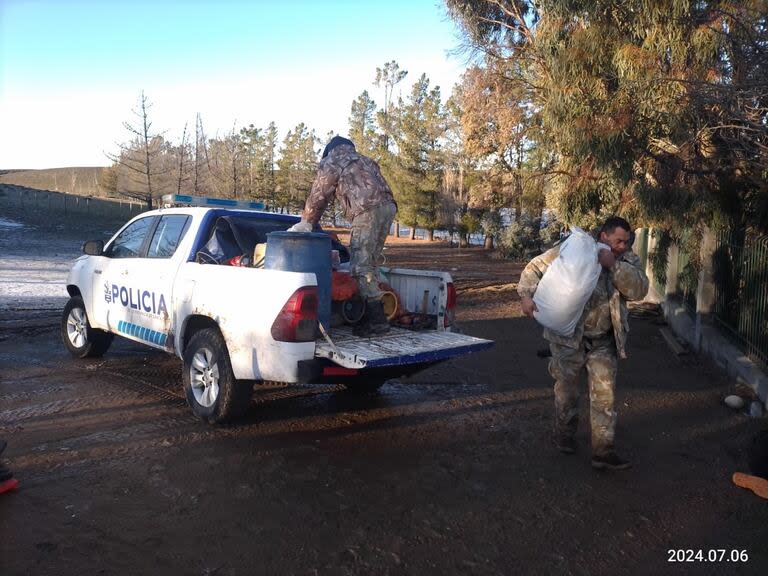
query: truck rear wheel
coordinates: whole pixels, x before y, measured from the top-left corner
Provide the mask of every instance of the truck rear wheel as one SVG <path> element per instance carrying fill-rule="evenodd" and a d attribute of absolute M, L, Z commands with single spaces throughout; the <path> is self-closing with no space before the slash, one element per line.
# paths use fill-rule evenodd
<path fill-rule="evenodd" d="M 70 354 L 76 358 L 101 357 L 109 348 L 113 339 L 113 334 L 91 327 L 89 322 L 83 301 L 80 296 L 74 296 L 69 300 L 64 309 L 61 322 L 61 338 Z"/>
<path fill-rule="evenodd" d="M 229 422 L 242 416 L 247 411 L 250 401 L 253 382 L 237 380 L 233 374 L 226 344 L 219 330 L 215 328 L 206 328 L 194 333 L 184 351 L 183 383 L 187 402 L 197 416 L 213 424 Z"/>
<path fill-rule="evenodd" d="M 361 395 L 377 393 L 387 380 L 386 378 L 376 377 L 368 378 L 362 377 L 351 382 L 345 384 L 345 392 L 351 394 Z"/>

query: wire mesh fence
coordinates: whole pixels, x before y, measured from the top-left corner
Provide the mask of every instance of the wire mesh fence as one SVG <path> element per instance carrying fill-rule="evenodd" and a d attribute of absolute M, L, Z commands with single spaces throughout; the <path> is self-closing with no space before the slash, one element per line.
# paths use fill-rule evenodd
<path fill-rule="evenodd" d="M 722 330 L 736 341 L 750 358 L 768 368 L 768 235 L 751 237 L 740 231 L 726 231 L 719 236 L 717 249 L 714 256 L 715 309 L 714 316 L 716 322 Z"/>

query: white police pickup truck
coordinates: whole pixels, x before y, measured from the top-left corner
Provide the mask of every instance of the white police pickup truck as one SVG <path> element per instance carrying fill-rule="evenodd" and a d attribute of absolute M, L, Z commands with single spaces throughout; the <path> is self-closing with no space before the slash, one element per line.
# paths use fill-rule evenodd
<path fill-rule="evenodd" d="M 84 254 L 75 261 L 67 280 L 68 302 L 64 310 L 61 326 L 62 341 L 73 356 L 80 358 L 104 355 L 115 334 L 178 355 L 183 361 L 183 384 L 187 400 L 195 414 L 213 424 L 233 420 L 247 411 L 254 382 L 309 383 L 331 382 L 345 384 L 349 390 L 375 390 L 387 379 L 410 374 L 442 360 L 488 348 L 493 342 L 451 332 L 455 294 L 449 273 L 381 268 L 381 275 L 400 296 L 402 309 L 421 312 L 433 321 L 428 329 L 412 330 L 394 327 L 386 334 L 363 338 L 354 336 L 351 327 L 344 324 L 318 331 L 316 274 L 226 264 L 220 258 L 231 244 L 247 244 L 250 251 L 272 231 L 284 231 L 299 220 L 294 216 L 240 209 L 234 201 L 186 198 L 191 203 L 208 205 L 165 208 L 144 213 L 127 222 L 105 245 L 101 240 L 84 242 Z M 240 238 L 231 238 L 235 222 L 240 226 Z"/>

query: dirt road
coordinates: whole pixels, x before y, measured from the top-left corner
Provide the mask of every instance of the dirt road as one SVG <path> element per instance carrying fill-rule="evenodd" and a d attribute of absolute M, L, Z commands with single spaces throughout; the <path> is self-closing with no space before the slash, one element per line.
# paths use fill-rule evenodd
<path fill-rule="evenodd" d="M 618 441 L 635 466 L 622 473 L 597 473 L 590 468 L 585 409 L 578 455 L 560 456 L 549 443 L 552 393 L 545 361 L 535 354 L 544 344 L 534 322 L 520 317 L 514 293 L 519 265 L 491 260 L 479 249 L 450 250 L 442 244 L 395 244 L 386 249 L 389 263 L 451 270 L 459 285 L 460 321 L 465 332 L 496 340 L 496 349 L 435 367 L 408 380 L 388 382 L 377 396 L 353 398 L 334 386 L 257 390 L 248 418 L 237 426 L 216 429 L 194 419 L 181 396 L 179 361 L 122 340 L 101 360 L 74 361 L 66 355 L 57 333 L 58 310 L 0 310 L 0 435 L 9 441 L 8 460 L 22 484 L 18 492 L 0 496 L 0 574 L 10 575 L 173 574 L 205 575 L 276 574 L 592 574 L 764 574 L 768 569 L 768 508 L 764 502 L 730 484 L 731 472 L 746 469 L 745 448 L 749 437 L 763 424 L 721 406 L 730 383 L 706 362 L 691 356 L 675 357 L 665 345 L 654 319 L 633 319 L 629 359 L 620 365 Z M 746 551 L 747 562 L 669 563 L 670 549 Z"/>

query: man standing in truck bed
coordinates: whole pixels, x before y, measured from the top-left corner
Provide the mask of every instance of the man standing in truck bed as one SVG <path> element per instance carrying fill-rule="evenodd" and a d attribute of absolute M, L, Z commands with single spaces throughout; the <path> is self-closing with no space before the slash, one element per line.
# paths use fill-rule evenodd
<path fill-rule="evenodd" d="M 301 221 L 292 227 L 290 231 L 311 232 L 320 219 L 334 194 L 343 207 L 346 219 L 351 223 L 350 238 L 350 263 L 351 273 L 358 283 L 361 296 L 366 299 L 366 312 L 362 322 L 355 327 L 355 334 L 361 336 L 388 332 L 389 326 L 382 305 L 377 271 L 383 247 L 397 209 L 391 190 L 375 161 L 357 152 L 352 141 L 335 135 L 325 147 L 311 191 L 305 205 Z"/>
<path fill-rule="evenodd" d="M 546 328 L 543 335 L 550 343 L 551 356 L 549 371 L 555 381 L 555 407 L 554 440 L 560 452 L 570 454 L 576 451 L 574 437 L 578 422 L 579 379 L 586 367 L 589 382 L 592 455 L 592 466 L 599 469 L 622 469 L 630 467 L 630 463 L 617 455 L 614 448 L 614 436 L 616 421 L 614 394 L 617 369 L 617 357 L 626 358 L 625 348 L 628 329 L 626 301 L 643 299 L 648 291 L 649 282 L 637 256 L 631 251 L 632 228 L 625 219 L 613 216 L 607 219 L 601 227 L 598 240 L 612 248 L 600 250 L 598 256 L 602 271 L 595 288 L 585 307 L 573 336 L 563 337 Z M 536 307 L 532 298 L 543 275 L 560 253 L 560 245 L 531 260 L 522 273 L 518 287 L 523 314 L 532 317 Z"/>

